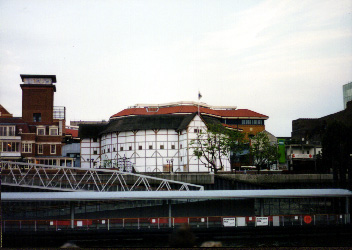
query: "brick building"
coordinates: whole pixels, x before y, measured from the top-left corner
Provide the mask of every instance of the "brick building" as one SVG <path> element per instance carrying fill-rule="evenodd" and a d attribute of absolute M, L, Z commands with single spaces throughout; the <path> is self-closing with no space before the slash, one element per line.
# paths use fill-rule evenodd
<path fill-rule="evenodd" d="M 1 159 L 6 160 L 24 161 L 31 163 L 66 166 L 68 162 L 72 165 L 73 159 L 68 157 L 61 157 L 62 153 L 63 139 L 65 135 L 65 107 L 54 107 L 54 94 L 56 91 L 56 75 L 20 75 L 23 83 L 20 86 L 22 90 L 22 117 L 13 117 L 9 115 L 3 107 L 1 107 L 0 127 L 0 138 L 1 144 L 0 149 Z"/>

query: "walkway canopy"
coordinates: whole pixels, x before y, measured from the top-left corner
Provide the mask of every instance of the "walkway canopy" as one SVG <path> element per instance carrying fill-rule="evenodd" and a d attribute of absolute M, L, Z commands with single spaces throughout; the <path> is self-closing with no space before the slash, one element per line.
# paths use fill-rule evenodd
<path fill-rule="evenodd" d="M 85 191 L 79 192 L 2 192 L 1 197 L 2 201 L 89 201 L 124 200 L 164 200 L 187 199 L 243 199 L 266 198 L 304 198 L 327 197 L 345 197 L 347 198 L 352 196 L 352 192 L 345 189 L 280 189 L 278 190 L 226 190 L 204 191 L 189 191 L 185 192 L 181 191 L 147 191 L 113 192 L 89 192 Z"/>

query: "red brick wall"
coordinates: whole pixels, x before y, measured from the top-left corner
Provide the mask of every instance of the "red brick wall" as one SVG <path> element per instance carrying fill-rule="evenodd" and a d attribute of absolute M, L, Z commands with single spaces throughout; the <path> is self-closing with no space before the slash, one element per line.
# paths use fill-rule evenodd
<path fill-rule="evenodd" d="M 43 86 L 39 87 L 26 84 L 21 84 L 22 92 L 22 119 L 27 122 L 33 122 L 33 113 L 41 113 L 41 123 L 37 124 L 45 123 L 49 123 L 53 122 L 53 115 L 54 93 L 54 86 Z"/>

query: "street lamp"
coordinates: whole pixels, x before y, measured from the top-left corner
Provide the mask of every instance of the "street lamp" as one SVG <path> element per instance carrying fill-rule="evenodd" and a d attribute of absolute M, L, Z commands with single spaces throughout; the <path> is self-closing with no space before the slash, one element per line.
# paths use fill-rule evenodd
<path fill-rule="evenodd" d="M 169 168 L 169 173 L 173 172 L 173 161 L 175 160 L 171 159 L 166 159 L 167 165 Z"/>
<path fill-rule="evenodd" d="M 126 158 L 124 154 L 123 161 L 124 167 L 123 168 L 123 172 L 126 172 Z"/>

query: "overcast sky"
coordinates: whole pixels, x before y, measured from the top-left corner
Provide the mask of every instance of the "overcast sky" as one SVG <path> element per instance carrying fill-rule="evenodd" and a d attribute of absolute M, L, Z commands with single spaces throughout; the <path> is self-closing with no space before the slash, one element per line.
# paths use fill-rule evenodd
<path fill-rule="evenodd" d="M 15 116 L 21 116 L 21 83 L 20 74 L 55 74 L 57 78 L 54 106 L 65 106 L 67 110 L 67 124 L 72 120 L 108 120 L 111 115 L 137 103 L 163 103 L 181 101 L 197 101 L 198 89 L 204 97 L 200 100 L 210 105 L 236 106 L 240 109 L 248 109 L 270 116 L 265 128 L 276 136 L 291 136 L 292 120 L 300 118 L 317 118 L 343 110 L 342 85 L 352 81 L 352 0 L 275 1 L 237 0 L 111 0 L 90 1 L 86 0 L 0 0 L 0 103 Z"/>

